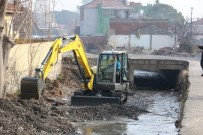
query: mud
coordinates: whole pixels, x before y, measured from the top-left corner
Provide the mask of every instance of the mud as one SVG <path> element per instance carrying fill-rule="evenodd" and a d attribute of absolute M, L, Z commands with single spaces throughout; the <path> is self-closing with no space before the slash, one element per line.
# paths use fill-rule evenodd
<path fill-rule="evenodd" d="M 22 100 L 14 95 L 0 100 L 0 134 L 27 134 L 77 134 L 76 131 L 81 122 L 87 122 L 99 120 L 107 121 L 112 120 L 117 120 L 121 118 L 127 118 L 137 120 L 139 115 L 148 112 L 147 110 L 143 108 L 144 104 L 142 105 L 134 104 L 134 100 L 129 100 L 128 104 L 120 105 L 111 105 L 107 104 L 99 106 L 84 106 L 82 107 L 70 106 L 70 98 L 75 90 L 80 89 L 80 77 L 78 73 L 77 66 L 72 62 L 72 64 L 68 63 L 64 64 L 62 72 L 60 76 L 58 76 L 57 80 L 46 80 L 47 88 L 43 91 L 42 96 L 40 100 Z M 94 60 L 90 60 L 91 66 L 95 65 L 96 61 Z"/>
<path fill-rule="evenodd" d="M 15 99 L 11 100 L 4 99 L 0 100 L 0 117 L 1 115 L 0 122 L 0 134 L 29 134 L 50 133 L 69 133 L 74 131 L 74 127 L 69 123 L 67 118 L 62 117 L 61 115 L 54 112 L 50 110 L 49 104 L 40 103 L 40 101 L 30 100 L 23 100 Z"/>
<path fill-rule="evenodd" d="M 1 117 L 0 122 L 0 134 L 38 134 L 42 133 L 53 134 L 63 134 L 72 133 L 76 132 L 77 125 L 81 122 L 85 122 L 99 120 L 115 120 L 121 118 L 128 118 L 132 119 L 137 120 L 138 116 L 143 113 L 147 113 L 148 111 L 135 106 L 135 105 L 131 106 L 127 105 L 119 106 L 121 105 L 110 105 L 108 104 L 99 106 L 89 107 L 91 106 L 82 107 L 78 107 L 70 106 L 66 104 L 52 104 L 48 102 L 40 100 L 41 101 L 31 100 L 24 100 L 16 99 L 10 100 L 4 99 L 0 101 L 0 113 Z"/>

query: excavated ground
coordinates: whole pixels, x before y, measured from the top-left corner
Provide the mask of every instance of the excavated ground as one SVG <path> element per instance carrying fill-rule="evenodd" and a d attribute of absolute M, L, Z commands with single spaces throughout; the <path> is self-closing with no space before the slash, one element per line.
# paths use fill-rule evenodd
<path fill-rule="evenodd" d="M 113 104 L 111 105 L 107 104 L 99 106 L 84 106 L 82 107 L 70 106 L 70 97 L 76 89 L 77 90 L 80 86 L 80 78 L 77 72 L 77 68 L 74 64 L 66 63 L 61 74 L 58 79 L 53 81 L 47 79 L 48 87 L 43 92 L 43 97 L 39 100 L 22 100 L 17 97 L 19 96 L 10 96 L 5 99 L 0 99 L 0 134 L 38 134 L 76 134 L 76 130 L 80 124 L 80 122 L 92 121 L 97 120 L 116 120 L 120 118 L 128 118 L 136 120 L 140 114 L 147 113 L 146 107 L 151 101 L 147 102 L 147 97 L 141 99 L 138 94 L 137 97 L 130 97 L 127 104 L 121 106 Z M 93 65 L 96 63 L 95 58 L 89 62 Z"/>
<path fill-rule="evenodd" d="M 71 59 L 67 59 L 63 61 L 63 69 L 61 73 L 56 80 L 51 80 L 47 79 L 46 81 L 48 85 L 47 89 L 44 90 L 42 98 L 39 100 L 22 100 L 17 97 L 19 96 L 9 96 L 5 99 L 0 99 L 0 134 L 20 134 L 18 135 L 27 134 L 78 134 L 76 131 L 78 128 L 78 126 L 83 126 L 79 123 L 97 120 L 101 120 L 105 121 L 112 120 L 117 120 L 121 118 L 127 118 L 137 120 L 139 115 L 145 113 L 149 113 L 147 109 L 151 105 L 153 101 L 149 98 L 150 95 L 145 94 L 135 91 L 134 96 L 130 96 L 127 103 L 121 106 L 117 105 L 111 105 L 107 104 L 99 106 L 94 106 L 92 107 L 88 106 L 78 107 L 74 106 L 70 106 L 70 96 L 72 96 L 74 91 L 80 88 L 80 81 L 81 79 L 77 67 Z M 96 65 L 96 59 L 89 59 L 90 66 Z"/>

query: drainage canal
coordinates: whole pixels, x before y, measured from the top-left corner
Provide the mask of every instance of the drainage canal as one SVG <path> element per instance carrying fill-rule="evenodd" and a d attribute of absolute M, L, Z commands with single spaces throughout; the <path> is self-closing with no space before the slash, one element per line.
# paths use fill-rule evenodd
<path fill-rule="evenodd" d="M 180 70 L 172 70 L 162 69 L 157 72 L 142 70 L 135 70 L 134 73 L 135 74 L 134 79 L 134 83 L 137 89 L 140 88 L 145 88 L 166 89 L 175 89 L 178 84 L 178 79 L 180 72 Z"/>
<path fill-rule="evenodd" d="M 125 105 L 127 106 L 132 104 L 140 108 L 147 109 L 150 113 L 141 114 L 138 118 L 138 120 L 134 120 L 125 118 L 120 118 L 116 120 L 112 121 L 101 121 L 87 122 L 83 123 L 84 126 L 78 130 L 78 133 L 86 135 L 86 134 L 91 135 L 113 134 L 124 135 L 134 135 L 132 134 L 141 135 L 178 135 L 182 116 L 183 105 L 185 101 L 187 93 L 186 93 L 188 86 L 188 78 L 187 71 L 183 70 L 160 70 L 159 72 L 155 72 L 140 70 L 134 70 L 134 76 L 135 74 L 134 80 L 136 88 L 133 93 L 133 95 L 129 97 L 128 101 Z"/>

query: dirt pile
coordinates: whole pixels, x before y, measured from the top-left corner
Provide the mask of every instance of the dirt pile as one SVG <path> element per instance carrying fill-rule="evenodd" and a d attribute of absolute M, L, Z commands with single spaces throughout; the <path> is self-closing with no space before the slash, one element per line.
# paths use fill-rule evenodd
<path fill-rule="evenodd" d="M 150 54 L 154 55 L 158 55 L 171 56 L 186 57 L 192 57 L 194 56 L 190 53 L 183 53 L 179 52 L 178 48 L 166 47 L 162 48 L 161 48 L 157 50 L 155 50 Z"/>
<path fill-rule="evenodd" d="M 62 66 L 62 70 L 60 75 L 57 78 L 57 80 L 54 80 L 46 79 L 47 88 L 43 91 L 43 97 L 46 98 L 68 98 L 73 95 L 73 92 L 81 88 L 82 77 L 81 76 L 79 70 L 75 61 L 74 58 L 70 57 L 68 58 L 63 58 Z M 95 66 L 97 63 L 97 59 L 93 58 L 90 58 L 88 59 L 90 66 Z"/>
<path fill-rule="evenodd" d="M 1 99 L 0 102 L 0 117 L 1 115 L 0 122 L 0 134 L 28 134 L 49 133 L 66 133 L 74 131 L 74 127 L 69 123 L 67 118 L 65 118 L 58 114 L 50 110 L 49 104 L 40 103 L 39 101 L 31 100 L 18 100 L 16 99 L 11 101 L 9 100 Z"/>
<path fill-rule="evenodd" d="M 149 112 L 147 110 L 139 108 L 133 105 L 121 105 L 123 106 L 113 104 L 109 105 L 110 104 L 106 104 L 99 106 L 81 106 L 83 107 L 70 106 L 65 103 L 63 104 L 55 104 L 47 102 L 40 100 L 41 101 L 31 100 L 23 100 L 17 99 L 11 100 L 7 100 L 3 99 L 5 100 L 0 100 L 0 117 L 1 115 L 0 124 L 0 134 L 65 134 L 76 133 L 77 124 L 81 122 L 91 121 L 96 120 L 117 120 L 120 118 L 128 118 L 136 120 L 140 114 Z M 71 124 L 75 123 L 74 126 Z"/>
<path fill-rule="evenodd" d="M 145 54 L 144 49 L 145 48 L 141 46 L 131 47 L 130 48 L 130 49 L 124 46 L 125 47 L 119 47 L 113 48 L 113 50 L 122 51 L 127 51 L 128 54 Z"/>
<path fill-rule="evenodd" d="M 163 47 L 165 48 L 161 48 L 152 52 L 151 54 L 156 55 L 161 55 L 174 56 L 179 56 L 180 55 L 177 49 L 169 47 Z"/>
<path fill-rule="evenodd" d="M 144 47 L 138 46 L 134 47 L 131 47 L 130 51 L 129 49 L 128 52 L 130 54 L 145 54 L 144 51 Z"/>

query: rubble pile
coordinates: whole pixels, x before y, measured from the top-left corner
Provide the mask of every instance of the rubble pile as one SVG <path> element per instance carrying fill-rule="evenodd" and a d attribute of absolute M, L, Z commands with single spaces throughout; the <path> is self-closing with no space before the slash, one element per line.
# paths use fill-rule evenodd
<path fill-rule="evenodd" d="M 144 47 L 142 46 L 137 46 L 135 47 L 130 47 L 130 49 L 125 47 L 116 47 L 116 50 L 121 51 L 126 51 L 130 54 L 145 54 L 144 51 Z"/>
<path fill-rule="evenodd" d="M 163 47 L 165 48 L 161 48 L 157 50 L 155 50 L 150 54 L 157 55 L 161 55 L 174 56 L 179 56 L 179 51 L 178 53 L 177 49 L 169 47 Z"/>
<path fill-rule="evenodd" d="M 131 47 L 130 51 L 129 49 L 128 52 L 130 54 L 145 54 L 144 51 L 144 47 L 140 46 L 135 46 L 137 47 Z"/>

